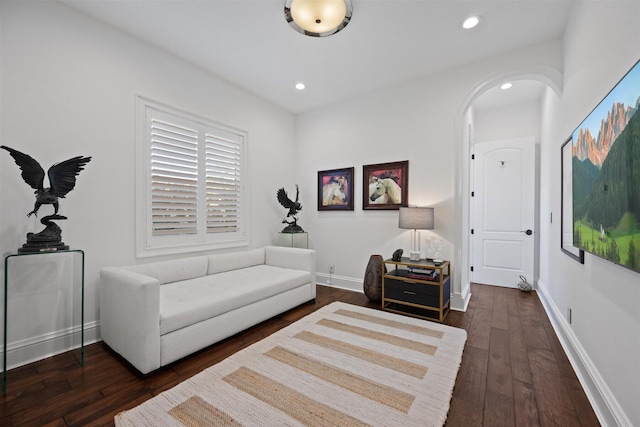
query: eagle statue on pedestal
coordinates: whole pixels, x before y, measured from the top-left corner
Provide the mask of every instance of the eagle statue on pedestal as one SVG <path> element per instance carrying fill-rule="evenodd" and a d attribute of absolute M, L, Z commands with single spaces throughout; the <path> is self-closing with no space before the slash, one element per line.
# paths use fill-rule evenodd
<path fill-rule="evenodd" d="M 296 197 L 295 202 L 290 199 L 287 194 L 284 188 L 280 188 L 277 192 L 277 199 L 280 204 L 286 209 L 288 209 L 288 213 L 281 223 L 289 224 L 281 231 L 284 233 L 292 233 L 305 232 L 301 227 L 297 225 L 297 217 L 295 216 L 301 209 L 302 211 L 302 206 L 299 202 L 299 188 L 296 183 Z M 291 221 L 287 220 L 290 216 L 293 220 Z"/>
<path fill-rule="evenodd" d="M 36 203 L 33 210 L 27 214 L 28 218 L 32 215 L 37 216 L 38 211 L 43 204 L 53 204 L 54 211 L 53 215 L 48 215 L 42 218 L 40 222 L 45 225 L 45 229 L 38 233 L 27 233 L 27 242 L 17 252 L 33 252 L 63 250 L 70 248 L 61 241 L 61 229 L 53 220 L 64 220 L 68 218 L 58 214 L 59 206 L 58 198 L 64 198 L 75 186 L 77 175 L 91 159 L 91 157 L 78 156 L 53 165 L 49 168 L 47 173 L 50 187 L 44 188 L 45 172 L 38 162 L 30 156 L 7 146 L 2 145 L 0 148 L 8 151 L 22 171 L 21 175 L 25 182 L 35 190 Z"/>

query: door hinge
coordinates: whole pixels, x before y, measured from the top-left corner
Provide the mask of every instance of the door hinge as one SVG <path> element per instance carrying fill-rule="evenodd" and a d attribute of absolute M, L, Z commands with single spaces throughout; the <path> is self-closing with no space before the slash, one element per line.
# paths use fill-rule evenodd
<path fill-rule="evenodd" d="M 473 273 L 474 270 L 474 267 L 472 266 L 471 265 L 470 269 Z"/>
<path fill-rule="evenodd" d="M 471 234 L 474 234 L 474 229 L 471 229 Z"/>
<path fill-rule="evenodd" d="M 475 197 L 475 193 L 473 190 L 471 193 L 471 197 Z"/>
<path fill-rule="evenodd" d="M 472 160 L 476 159 L 475 158 L 475 154 L 472 154 L 471 157 Z"/>

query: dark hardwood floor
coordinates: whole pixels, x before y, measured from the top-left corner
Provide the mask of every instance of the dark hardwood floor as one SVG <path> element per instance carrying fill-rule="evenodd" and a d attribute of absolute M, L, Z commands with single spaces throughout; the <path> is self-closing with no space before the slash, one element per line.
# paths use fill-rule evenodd
<path fill-rule="evenodd" d="M 586 396 L 558 340 L 535 292 L 528 294 L 515 290 L 473 284 L 470 306 L 466 313 L 451 311 L 444 323 L 466 329 L 468 337 L 456 383 L 446 426 L 595 426 L 599 424 Z M 85 367 L 80 367 L 71 351 L 9 371 L 8 393 L 0 398 L 0 426 L 94 426 L 113 425 L 113 417 L 119 412 L 133 407 L 171 387 L 234 353 L 331 302 L 338 301 L 378 308 L 360 293 L 319 286 L 315 303 L 307 303 L 146 376 L 142 376 L 101 342 L 86 347 Z"/>

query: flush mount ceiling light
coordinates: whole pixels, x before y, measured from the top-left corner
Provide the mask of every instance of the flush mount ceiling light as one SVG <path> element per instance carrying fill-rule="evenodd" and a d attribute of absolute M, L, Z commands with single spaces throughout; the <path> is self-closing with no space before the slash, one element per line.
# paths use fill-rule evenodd
<path fill-rule="evenodd" d="M 304 83 L 300 82 L 298 83 L 296 83 L 295 88 L 298 90 L 304 90 L 306 86 L 305 85 Z"/>
<path fill-rule="evenodd" d="M 479 21 L 479 17 L 477 16 L 472 16 L 470 17 L 469 17 L 463 21 L 462 26 L 465 29 L 469 29 L 473 28 L 478 25 Z"/>
<path fill-rule="evenodd" d="M 499 89 L 506 90 L 512 87 L 513 86 L 512 83 L 507 82 L 507 83 L 502 84 Z"/>
<path fill-rule="evenodd" d="M 308 36 L 317 37 L 324 37 L 332 35 L 342 30 L 350 21 L 352 14 L 352 9 L 351 0 L 286 0 L 284 8 L 285 17 L 290 26 L 299 32 Z"/>

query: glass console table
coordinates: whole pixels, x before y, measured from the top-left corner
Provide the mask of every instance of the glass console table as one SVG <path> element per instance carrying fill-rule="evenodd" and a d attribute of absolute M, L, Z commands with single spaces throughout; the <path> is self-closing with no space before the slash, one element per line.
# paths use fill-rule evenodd
<path fill-rule="evenodd" d="M 308 249 L 308 232 L 288 233 L 278 232 L 276 242 L 276 246 L 281 246 Z"/>
<path fill-rule="evenodd" d="M 79 249 L 20 253 L 16 252 L 6 253 L 4 256 L 4 308 L 3 357 L 2 390 L 6 394 L 7 383 L 8 322 L 9 279 L 12 279 L 14 274 L 18 274 L 19 279 L 29 275 L 30 270 L 17 270 L 20 265 L 20 261 L 29 261 L 33 259 L 24 257 L 45 256 L 64 256 L 64 254 L 70 255 L 73 259 L 72 275 L 74 276 L 71 292 L 71 306 L 73 307 L 71 324 L 72 349 L 79 349 L 79 361 L 82 366 L 84 365 L 84 270 L 85 255 L 83 251 Z M 76 340 L 77 333 L 75 325 L 79 323 L 80 341 L 78 348 Z M 80 289 L 78 295 L 78 282 L 77 277 L 78 273 L 80 277 L 79 284 Z M 77 258 L 80 258 L 80 265 L 77 264 Z M 10 269 L 13 274 L 10 276 Z"/>

